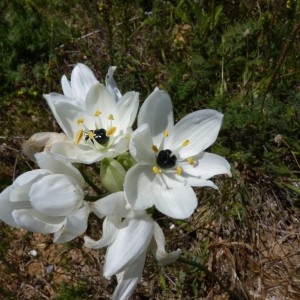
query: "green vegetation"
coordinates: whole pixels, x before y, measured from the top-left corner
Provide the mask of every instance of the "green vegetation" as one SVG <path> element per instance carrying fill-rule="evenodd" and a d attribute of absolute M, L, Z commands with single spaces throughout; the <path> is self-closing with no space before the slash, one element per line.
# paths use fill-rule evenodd
<path fill-rule="evenodd" d="M 168 91 L 174 103 L 176 119 L 196 109 L 213 108 L 225 113 L 224 123 L 217 141 L 210 150 L 227 158 L 232 165 L 233 177 L 216 179 L 220 192 L 205 188 L 199 190 L 199 208 L 191 220 L 178 222 L 159 215 L 158 220 L 165 232 L 170 250 L 182 248 L 184 258 L 203 264 L 217 276 L 224 285 L 243 299 L 250 299 L 255 296 L 262 299 L 273 296 L 296 298 L 299 292 L 299 265 L 292 262 L 299 260 L 299 240 L 300 184 L 300 77 L 299 65 L 300 41 L 300 2 L 295 0 L 231 1 L 140 0 L 128 1 L 115 0 L 91 1 L 29 0 L 5 0 L 0 3 L 0 100 L 1 107 L 0 160 L 0 190 L 4 189 L 17 176 L 35 166 L 20 153 L 21 142 L 37 131 L 60 131 L 41 94 L 53 91 L 61 92 L 60 79 L 63 74 L 69 75 L 76 62 L 86 63 L 103 83 L 108 66 L 114 65 L 118 67 L 115 78 L 121 91 L 134 90 L 140 92 L 141 102 L 157 86 Z M 0 292 L 24 299 L 21 284 L 39 287 L 39 291 L 52 299 L 88 299 L 92 293 L 95 299 L 106 299 L 100 291 L 112 292 L 115 282 L 106 283 L 102 278 L 99 266 L 96 281 L 95 274 L 64 283 L 61 289 L 46 276 L 42 284 L 19 269 L 18 265 L 26 265 L 27 253 L 34 244 L 27 237 L 21 248 L 12 243 L 12 231 L 0 223 L 0 251 L 7 254 L 0 258 Z M 181 263 L 161 269 L 149 255 L 144 274 L 144 284 L 137 289 L 135 297 L 167 299 L 196 299 L 210 295 L 214 300 L 227 294 L 213 277 L 199 268 Z M 83 253 L 86 263 L 92 269 L 96 254 Z M 67 251 L 82 247 L 82 241 L 77 239 Z M 46 265 L 48 259 L 41 254 L 35 259 Z M 89 231 L 97 233 L 97 223 L 92 221 Z M 13 275 L 2 275 L 8 267 L 16 271 Z M 32 294 L 30 299 L 41 299 L 41 294 Z M 68 265 L 65 269 L 72 275 L 77 272 L 68 270 L 74 265 Z M 171 223 L 175 223 L 175 229 L 169 229 Z M 20 242 L 23 238 L 19 235 L 15 238 Z"/>

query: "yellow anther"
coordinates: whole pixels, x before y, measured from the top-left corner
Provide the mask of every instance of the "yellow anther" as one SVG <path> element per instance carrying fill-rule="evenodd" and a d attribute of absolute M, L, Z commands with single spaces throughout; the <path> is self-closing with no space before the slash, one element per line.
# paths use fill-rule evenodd
<path fill-rule="evenodd" d="M 176 172 L 177 175 L 181 175 L 183 171 L 181 167 L 179 166 L 178 165 Z"/>
<path fill-rule="evenodd" d="M 84 119 L 83 118 L 79 118 L 78 120 L 77 118 L 77 125 L 82 125 L 84 123 Z"/>
<path fill-rule="evenodd" d="M 102 114 L 103 113 L 99 110 L 96 110 L 95 114 L 94 114 L 96 117 Z"/>
<path fill-rule="evenodd" d="M 79 144 L 84 134 L 84 131 L 83 130 L 79 130 L 75 137 L 75 143 L 78 144 Z"/>
<path fill-rule="evenodd" d="M 111 114 L 108 116 L 108 120 L 114 120 L 114 116 Z"/>
<path fill-rule="evenodd" d="M 153 166 L 153 168 L 152 168 L 154 173 L 159 174 L 162 172 L 157 166 Z"/>
<path fill-rule="evenodd" d="M 93 139 L 95 135 L 95 133 L 93 131 L 89 131 L 88 134 L 89 139 Z"/>
<path fill-rule="evenodd" d="M 168 137 L 169 133 L 168 130 L 165 130 L 163 133 L 163 135 L 165 138 Z"/>
<path fill-rule="evenodd" d="M 188 145 L 190 141 L 187 139 L 182 143 L 182 147 L 183 145 L 184 147 Z"/>
<path fill-rule="evenodd" d="M 156 145 L 154 145 L 153 144 L 152 149 L 154 152 L 158 152 L 159 151 Z"/>
<path fill-rule="evenodd" d="M 116 127 L 112 127 L 106 131 L 106 136 L 109 137 L 113 135 L 116 131 Z"/>
<path fill-rule="evenodd" d="M 190 157 L 187 159 L 189 164 L 193 166 L 195 163 L 194 159 L 191 157 Z"/>

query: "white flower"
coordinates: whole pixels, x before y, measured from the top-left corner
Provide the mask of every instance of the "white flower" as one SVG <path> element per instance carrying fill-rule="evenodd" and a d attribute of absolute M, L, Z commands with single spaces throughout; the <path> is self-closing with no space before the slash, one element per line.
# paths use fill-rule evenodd
<path fill-rule="evenodd" d="M 126 208 L 126 204 L 123 192 L 118 192 L 90 204 L 92 210 L 100 217 L 106 216 L 103 225 L 103 236 L 99 241 L 95 241 L 88 237 L 85 237 L 85 246 L 90 248 L 97 249 L 108 246 L 105 260 L 104 271 L 104 275 L 107 279 L 114 275 L 117 276 L 118 284 L 111 299 L 120 300 L 129 299 L 142 275 L 143 270 L 146 257 L 147 250 L 150 249 L 160 264 L 165 265 L 174 262 L 182 254 L 180 250 L 169 253 L 165 252 L 165 239 L 162 230 L 154 220 L 143 211 L 138 212 Z"/>
<path fill-rule="evenodd" d="M 44 96 L 58 123 L 67 136 L 67 139 L 53 144 L 50 151 L 68 158 L 72 162 L 93 163 L 101 160 L 106 157 L 111 158 L 115 157 L 128 150 L 129 139 L 132 132 L 131 126 L 135 120 L 139 103 L 137 92 L 129 92 L 122 96 L 117 87 L 113 78 L 115 67 L 110 67 L 106 79 L 106 87 L 98 82 L 89 68 L 79 63 L 74 69 L 71 75 L 71 82 L 69 82 L 65 76 L 62 79 L 62 86 L 64 94 L 51 93 Z"/>
<path fill-rule="evenodd" d="M 87 204 L 83 199 L 84 197 L 82 188 L 84 180 L 79 171 L 67 161 L 48 152 L 43 152 L 35 155 L 37 162 L 41 169 L 30 171 L 19 176 L 13 183 L 0 194 L 0 219 L 9 225 L 16 227 L 20 227 L 33 232 L 44 233 L 54 233 L 54 242 L 59 243 L 69 241 L 81 234 L 87 229 L 87 221 L 90 209 Z"/>
<path fill-rule="evenodd" d="M 197 205 L 197 198 L 191 186 L 197 187 L 204 186 L 217 187 L 209 178 L 218 174 L 230 174 L 230 166 L 225 159 L 215 154 L 204 152 L 216 139 L 221 126 L 223 115 L 215 110 L 206 109 L 197 111 L 187 115 L 174 126 L 172 106 L 171 99 L 165 91 L 155 90 L 146 100 L 141 109 L 138 119 L 138 129 L 133 133 L 129 148 L 131 156 L 136 160 L 137 164 L 130 169 L 125 176 L 124 189 L 129 205 L 136 210 L 143 210 L 155 205 L 158 210 L 171 217 L 180 219 L 190 217 Z"/>

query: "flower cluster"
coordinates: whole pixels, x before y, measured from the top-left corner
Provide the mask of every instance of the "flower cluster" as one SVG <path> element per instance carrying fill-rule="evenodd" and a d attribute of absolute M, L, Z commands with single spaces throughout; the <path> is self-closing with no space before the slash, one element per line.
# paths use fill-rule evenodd
<path fill-rule="evenodd" d="M 86 247 L 96 249 L 107 247 L 104 269 L 104 277 L 117 276 L 118 284 L 111 299 L 129 299 L 142 275 L 147 251 L 151 251 L 161 265 L 172 263 L 180 256 L 180 249 L 169 253 L 165 252 L 165 238 L 162 230 L 151 214 L 153 208 L 172 218 L 185 219 L 191 216 L 199 203 L 193 187 L 206 187 L 218 188 L 209 178 L 219 174 L 230 174 L 230 166 L 224 158 L 205 151 L 216 139 L 221 126 L 223 115 L 215 110 L 207 109 L 196 111 L 186 116 L 175 124 L 171 99 L 165 91 L 156 88 L 146 99 L 138 112 L 139 94 L 133 91 L 121 94 L 113 77 L 116 67 L 109 67 L 105 85 L 98 82 L 92 71 L 85 64 L 77 64 L 72 72 L 70 82 L 65 75 L 61 81 L 63 94 L 51 93 L 44 96 L 56 120 L 62 129 L 63 133 L 45 132 L 36 133 L 23 144 L 23 152 L 38 164 L 40 169 L 30 171 L 21 175 L 0 194 L 0 219 L 11 226 L 23 228 L 33 232 L 46 233 L 54 233 L 54 243 L 67 242 L 84 233 L 87 227 L 89 214 L 93 213 L 102 220 L 102 237 L 98 240 L 94 240 L 87 236 L 84 237 Z M 96 163 L 100 164 L 100 177 L 103 187 L 109 192 L 108 196 L 99 195 L 98 200 L 92 201 L 85 200 L 85 182 L 80 172 L 73 163 L 89 164 Z M 137 117 L 137 128 L 133 131 L 132 127 Z"/>

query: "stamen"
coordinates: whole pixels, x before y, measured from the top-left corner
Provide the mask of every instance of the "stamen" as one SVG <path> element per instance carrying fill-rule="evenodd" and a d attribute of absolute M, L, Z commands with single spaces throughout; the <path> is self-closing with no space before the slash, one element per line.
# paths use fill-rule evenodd
<path fill-rule="evenodd" d="M 195 163 L 194 159 L 192 157 L 188 157 L 188 159 L 187 159 L 189 164 L 193 166 Z"/>
<path fill-rule="evenodd" d="M 93 139 L 95 135 L 95 133 L 93 131 L 89 131 L 88 134 L 89 139 Z"/>
<path fill-rule="evenodd" d="M 78 145 L 80 142 L 84 134 L 84 131 L 83 130 L 79 130 L 75 137 L 75 143 Z"/>
<path fill-rule="evenodd" d="M 180 166 L 178 166 L 176 172 L 176 174 L 180 176 L 182 174 L 183 170 Z"/>
<path fill-rule="evenodd" d="M 108 116 L 108 120 L 114 120 L 114 116 L 111 114 Z"/>
<path fill-rule="evenodd" d="M 154 146 L 153 144 L 152 149 L 154 152 L 158 152 L 159 150 L 155 144 Z"/>
<path fill-rule="evenodd" d="M 163 133 L 163 135 L 165 138 L 168 137 L 169 133 L 168 130 L 165 130 Z"/>
<path fill-rule="evenodd" d="M 184 147 L 188 145 L 190 142 L 187 138 L 182 144 L 183 147 L 184 145 Z"/>
<path fill-rule="evenodd" d="M 159 174 L 162 172 L 157 166 L 153 166 L 153 168 L 152 168 L 154 173 Z"/>
<path fill-rule="evenodd" d="M 95 114 L 94 114 L 96 117 L 102 114 L 103 113 L 99 110 L 96 110 Z"/>
<path fill-rule="evenodd" d="M 77 125 L 82 125 L 84 123 L 84 119 L 83 118 L 79 118 L 78 120 L 77 118 Z"/>
<path fill-rule="evenodd" d="M 106 136 L 109 137 L 113 135 L 116 131 L 116 127 L 112 127 L 106 131 Z"/>

